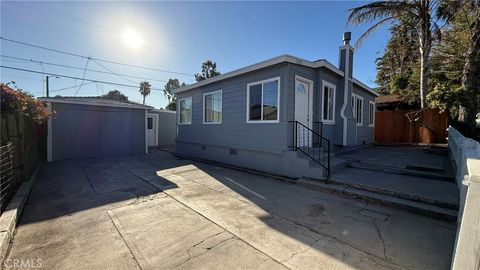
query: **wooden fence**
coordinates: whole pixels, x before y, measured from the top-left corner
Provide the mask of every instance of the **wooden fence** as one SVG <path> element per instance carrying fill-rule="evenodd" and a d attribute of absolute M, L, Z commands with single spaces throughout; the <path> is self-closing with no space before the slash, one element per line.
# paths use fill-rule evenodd
<path fill-rule="evenodd" d="M 417 110 L 419 109 L 411 109 L 407 110 L 392 110 L 376 111 L 375 118 L 375 143 L 419 143 L 423 144 L 440 143 L 446 143 L 448 123 L 448 113 L 433 109 Z"/>
<path fill-rule="evenodd" d="M 22 183 L 30 178 L 34 171 L 41 161 L 45 161 L 46 157 L 46 122 L 39 123 L 21 114 L 13 115 L 8 115 L 4 114 L 0 116 L 1 122 L 0 168 L 0 176 L 1 180 L 0 187 L 0 214 L 1 214 L 11 198 Z"/>

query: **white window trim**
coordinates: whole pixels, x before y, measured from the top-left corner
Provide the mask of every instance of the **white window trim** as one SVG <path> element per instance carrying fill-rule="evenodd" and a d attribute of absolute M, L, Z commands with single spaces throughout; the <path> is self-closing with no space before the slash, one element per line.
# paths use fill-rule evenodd
<path fill-rule="evenodd" d="M 373 109 L 372 118 L 373 122 L 371 124 L 370 121 L 370 115 L 369 116 L 369 120 L 368 118 L 369 123 L 368 127 L 374 127 L 375 125 L 375 118 L 376 106 L 375 102 L 371 101 L 369 101 L 369 113 L 370 113 L 370 109 L 371 109 L 370 105 L 373 105 Z"/>
<path fill-rule="evenodd" d="M 202 120 L 203 124 L 209 125 L 212 124 L 221 124 L 223 119 L 223 91 L 221 90 L 218 90 L 214 91 L 206 93 L 203 94 L 203 99 L 202 104 L 203 102 L 202 111 L 203 111 L 202 115 Z M 212 95 L 216 93 L 219 92 L 221 97 L 220 100 L 220 111 L 221 115 L 220 120 L 219 122 L 206 122 L 205 119 L 205 97 L 208 95 Z"/>
<path fill-rule="evenodd" d="M 178 109 L 177 118 L 177 124 L 180 125 L 191 125 L 193 116 L 193 100 L 191 96 L 190 97 L 186 97 L 178 100 L 177 103 L 178 106 L 177 111 Z M 180 104 L 182 100 L 187 100 L 189 99 L 191 100 L 192 108 L 191 113 L 190 122 L 186 123 L 180 123 L 180 117 L 181 113 L 180 108 L 181 107 Z"/>
<path fill-rule="evenodd" d="M 364 106 L 364 98 L 361 96 L 357 94 L 353 94 L 352 92 L 352 97 L 354 97 L 354 101 L 353 114 L 355 119 L 356 125 L 357 126 L 363 126 L 363 122 L 364 114 L 363 116 Z M 361 123 L 357 123 L 356 115 L 356 111 L 357 99 L 360 100 L 361 100 L 362 106 L 362 108 L 360 112 L 361 113 L 360 122 Z"/>
<path fill-rule="evenodd" d="M 335 85 L 324 80 L 322 80 L 321 94 L 322 96 L 321 105 L 322 103 L 321 110 L 322 114 L 321 119 L 323 120 L 321 120 L 323 124 L 334 125 L 335 123 L 335 119 L 336 99 L 336 87 Z M 325 99 L 324 90 L 325 86 L 326 86 L 333 89 L 333 111 L 332 109 L 333 115 L 332 120 L 325 120 L 324 115 L 324 97 Z"/>
<path fill-rule="evenodd" d="M 274 77 L 276 78 L 272 78 L 247 84 L 246 93 L 247 91 L 246 108 L 246 123 L 250 124 L 251 123 L 279 123 L 280 121 L 280 109 L 281 105 L 280 101 L 281 91 L 281 77 Z M 249 92 L 250 86 L 260 84 L 262 84 L 262 98 L 261 115 L 263 119 L 263 84 L 271 81 L 275 81 L 276 80 L 278 81 L 278 85 L 277 106 L 278 104 L 277 111 L 277 120 L 249 120 L 249 100 L 250 102 L 249 96 Z"/>

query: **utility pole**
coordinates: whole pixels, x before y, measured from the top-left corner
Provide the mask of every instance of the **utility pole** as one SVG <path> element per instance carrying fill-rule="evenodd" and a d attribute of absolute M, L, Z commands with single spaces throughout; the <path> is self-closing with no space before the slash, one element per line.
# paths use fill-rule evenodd
<path fill-rule="evenodd" d="M 47 74 L 46 79 L 46 96 L 48 99 L 49 95 L 49 77 Z"/>
<path fill-rule="evenodd" d="M 59 79 L 61 77 L 55 76 L 51 76 L 47 75 L 46 78 L 46 96 L 48 99 L 49 95 L 49 78 L 52 77 Z"/>

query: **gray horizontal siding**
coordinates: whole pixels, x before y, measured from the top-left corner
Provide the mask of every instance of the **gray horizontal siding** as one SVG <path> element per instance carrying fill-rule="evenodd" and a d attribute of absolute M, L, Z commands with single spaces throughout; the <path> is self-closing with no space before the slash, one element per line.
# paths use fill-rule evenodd
<path fill-rule="evenodd" d="M 343 142 L 342 133 L 343 135 L 343 125 L 342 127 L 343 120 L 340 113 L 343 104 L 344 98 L 343 92 L 344 92 L 343 78 L 339 75 L 331 71 L 326 68 L 321 68 L 317 71 L 318 73 L 318 80 L 316 84 L 318 89 L 317 96 L 317 104 L 318 110 L 316 116 L 319 122 L 322 120 L 322 107 L 323 97 L 322 93 L 323 87 L 322 81 L 328 82 L 336 86 L 335 99 L 335 124 L 323 124 L 323 136 L 330 140 L 331 144 L 342 144 Z"/>
<path fill-rule="evenodd" d="M 282 64 L 272 67 L 219 82 L 185 92 L 179 93 L 178 99 L 186 97 L 192 97 L 192 125 L 178 125 L 178 130 L 177 141 L 183 141 L 193 143 L 226 146 L 241 149 L 255 149 L 270 152 L 279 152 L 288 148 L 287 141 L 287 124 L 288 118 L 287 113 L 287 98 L 286 85 L 288 70 L 287 64 Z M 246 104 L 247 84 L 272 78 L 280 76 L 280 123 L 247 123 L 246 114 Z M 203 94 L 217 90 L 222 90 L 222 124 L 203 124 Z"/>
<path fill-rule="evenodd" d="M 158 145 L 162 146 L 163 145 L 171 145 L 175 144 L 176 134 L 176 121 L 177 114 L 175 113 L 168 112 L 150 111 L 149 114 L 154 114 L 158 115 L 158 132 L 157 130 L 158 138 Z"/>
<path fill-rule="evenodd" d="M 353 93 L 363 97 L 363 123 L 361 126 L 357 126 L 356 133 L 357 131 L 357 144 L 372 144 L 373 142 L 374 131 L 374 127 L 369 127 L 368 120 L 369 122 L 369 102 L 374 100 L 375 96 L 372 94 L 354 85 Z"/>
<path fill-rule="evenodd" d="M 293 140 L 293 133 L 292 124 L 287 121 L 294 121 L 295 110 L 294 106 L 295 92 L 295 75 L 314 81 L 313 121 L 321 121 L 322 113 L 321 109 L 322 103 L 322 81 L 324 80 L 336 86 L 335 125 L 323 125 L 323 135 L 334 144 L 342 144 L 343 120 L 340 113 L 344 100 L 344 89 L 343 80 L 341 76 L 325 68 L 314 69 L 294 64 L 281 64 L 258 71 L 211 84 L 203 87 L 180 93 L 177 98 L 192 97 L 192 125 L 178 125 L 177 141 L 202 145 L 221 146 L 239 149 L 257 150 L 279 153 L 284 150 L 288 150 Z M 280 123 L 246 123 L 246 98 L 247 84 L 271 78 L 281 76 Z M 222 124 L 203 124 L 203 94 L 222 89 Z M 358 129 L 358 142 L 366 141 L 367 144 L 371 142 L 372 128 L 367 127 Z M 354 121 L 349 98 L 345 113 L 350 122 Z M 350 131 L 355 134 L 356 130 L 350 125 Z M 374 99 L 371 93 L 365 100 Z M 368 104 L 364 106 L 364 110 L 368 110 Z M 363 114 L 368 119 L 368 111 Z M 366 91 L 361 92 L 368 95 Z"/>

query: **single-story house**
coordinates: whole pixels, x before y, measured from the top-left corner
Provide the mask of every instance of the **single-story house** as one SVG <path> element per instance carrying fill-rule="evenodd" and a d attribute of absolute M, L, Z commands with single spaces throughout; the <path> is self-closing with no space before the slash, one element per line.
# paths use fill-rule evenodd
<path fill-rule="evenodd" d="M 325 60 L 311 61 L 288 55 L 280 56 L 186 86 L 179 88 L 174 91 L 177 96 L 177 128 L 176 151 L 180 156 L 201 158 L 266 172 L 293 177 L 309 176 L 314 177 L 328 176 L 330 169 L 330 153 L 334 147 L 346 147 L 373 143 L 373 137 L 375 104 L 374 99 L 378 94 L 369 87 L 352 76 L 354 48 L 350 45 L 350 32 L 344 33 L 344 42 L 339 51 L 339 63 L 337 67 Z"/>
<path fill-rule="evenodd" d="M 175 112 L 164 112 L 160 110 L 156 110 L 152 107 L 129 101 L 120 101 L 99 97 L 44 97 L 39 99 L 47 104 L 49 110 L 55 114 L 48 120 L 47 153 L 47 160 L 51 161 L 71 159 L 128 155 L 134 155 L 148 153 L 149 146 L 153 146 L 171 144 L 175 137 L 171 135 L 176 133 L 175 116 Z M 164 121 L 166 117 L 168 121 Z"/>

